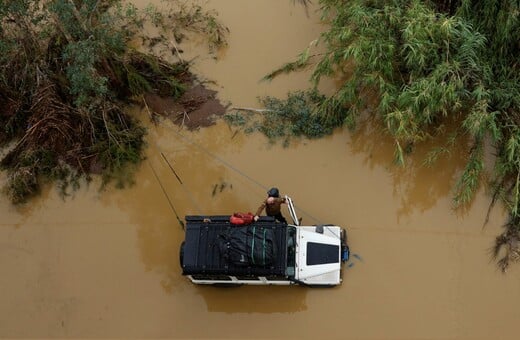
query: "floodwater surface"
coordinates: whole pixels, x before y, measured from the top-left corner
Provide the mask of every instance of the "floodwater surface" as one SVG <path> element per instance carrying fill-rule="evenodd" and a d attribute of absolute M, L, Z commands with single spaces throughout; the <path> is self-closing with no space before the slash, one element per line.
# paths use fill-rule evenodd
<path fill-rule="evenodd" d="M 468 151 L 461 147 L 431 167 L 423 167 L 424 150 L 419 147 L 402 170 L 393 165 L 393 143 L 373 121 L 362 121 L 355 134 L 339 128 L 333 135 L 316 141 L 298 140 L 288 146 L 270 145 L 261 134 L 245 135 L 221 123 L 192 133 L 166 122 L 149 126 L 147 158 L 136 172 L 135 185 L 125 190 L 111 189 L 99 192 L 95 183 L 62 200 L 54 188 L 48 188 L 26 207 L 12 207 L 4 197 L 0 202 L 0 337 L 106 337 L 414 339 L 518 339 L 517 323 L 520 318 L 520 270 L 515 266 L 503 276 L 490 259 L 489 251 L 506 217 L 500 206 L 492 210 L 488 224 L 484 226 L 489 200 L 483 188 L 467 209 L 452 209 L 452 189 Z M 347 227 L 353 257 L 345 268 L 343 285 L 330 289 L 311 289 L 300 287 L 243 287 L 227 289 L 191 285 L 181 274 L 178 255 L 183 233 L 176 217 L 192 214 L 230 214 L 237 211 L 255 211 L 269 186 L 278 186 L 283 193 L 291 196 L 304 223 L 332 223 Z M 208 3 L 230 29 L 229 46 L 218 54 L 218 59 L 202 54 L 194 66 L 197 73 L 216 82 L 220 100 L 239 107 L 258 107 L 257 96 L 270 95 L 282 97 L 290 90 L 307 88 L 309 72 L 285 76 L 268 83 L 259 83 L 261 76 L 294 57 L 323 31 L 313 7 L 308 12 L 288 0 L 215 0 Z"/>

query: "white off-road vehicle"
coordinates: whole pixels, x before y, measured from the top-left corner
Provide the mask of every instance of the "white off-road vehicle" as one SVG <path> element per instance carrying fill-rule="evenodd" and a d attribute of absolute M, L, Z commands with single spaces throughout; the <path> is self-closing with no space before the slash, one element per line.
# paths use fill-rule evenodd
<path fill-rule="evenodd" d="M 293 224 L 276 222 L 273 217 L 263 216 L 255 222 L 239 225 L 232 223 L 229 215 L 217 216 L 186 216 L 185 239 L 180 248 L 180 261 L 183 275 L 187 276 L 193 283 L 229 286 L 245 284 L 252 285 L 286 285 L 297 284 L 309 286 L 334 286 L 342 283 L 342 263 L 349 259 L 346 230 L 336 225 L 316 225 L 302 226 L 297 218 L 291 197 L 285 196 Z"/>

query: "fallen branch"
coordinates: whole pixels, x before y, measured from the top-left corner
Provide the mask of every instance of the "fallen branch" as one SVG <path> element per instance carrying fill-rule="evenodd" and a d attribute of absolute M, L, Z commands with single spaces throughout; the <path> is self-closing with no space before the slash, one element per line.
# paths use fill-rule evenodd
<path fill-rule="evenodd" d="M 144 96 L 145 95 L 141 95 L 142 101 L 149 116 L 151 121 L 155 123 L 152 113 L 150 110 L 146 100 Z"/>
<path fill-rule="evenodd" d="M 170 40 L 170 42 L 173 46 L 180 61 L 184 63 L 184 59 L 183 59 L 179 50 L 176 44 L 175 43 L 175 42 Z"/>
<path fill-rule="evenodd" d="M 232 110 L 249 111 L 257 112 L 259 113 L 268 112 L 272 112 L 272 110 L 266 109 L 259 109 L 251 108 L 235 107 L 231 107 Z"/>
<path fill-rule="evenodd" d="M 183 114 L 183 118 L 181 126 L 184 126 L 185 119 L 188 118 L 189 121 L 190 119 L 190 118 L 187 112 L 184 110 L 182 114 Z M 181 114 L 180 112 L 179 114 Z"/>

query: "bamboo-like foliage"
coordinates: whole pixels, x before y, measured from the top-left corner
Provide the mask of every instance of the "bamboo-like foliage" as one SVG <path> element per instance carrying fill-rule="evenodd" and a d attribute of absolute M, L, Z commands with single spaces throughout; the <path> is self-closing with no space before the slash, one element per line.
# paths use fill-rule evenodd
<path fill-rule="evenodd" d="M 315 65 L 312 78 L 317 86 L 323 76 L 334 76 L 346 79 L 336 93 L 327 97 L 315 107 L 315 114 L 331 124 L 354 124 L 360 112 L 368 108 L 379 116 L 389 132 L 395 139 L 397 162 L 403 164 L 409 147 L 426 139 L 448 119 L 461 122 L 456 135 L 468 135 L 471 141 L 466 166 L 455 187 L 454 202 L 460 206 L 471 201 L 480 184 L 484 167 L 484 142 L 489 138 L 497 149 L 497 158 L 493 179 L 495 198 L 500 197 L 509 209 L 511 220 L 503 237 L 520 239 L 518 222 L 520 214 L 520 69 L 520 3 L 515 0 L 431 0 L 320 0 L 323 21 L 331 27 L 320 36 L 319 43 L 325 45 L 325 52 Z M 306 49 L 297 61 L 284 65 L 271 73 L 269 77 L 311 64 L 310 51 Z M 501 241 L 496 245 L 509 245 L 506 252 L 511 254 L 518 242 Z M 432 160 L 442 152 L 434 149 L 428 159 Z"/>

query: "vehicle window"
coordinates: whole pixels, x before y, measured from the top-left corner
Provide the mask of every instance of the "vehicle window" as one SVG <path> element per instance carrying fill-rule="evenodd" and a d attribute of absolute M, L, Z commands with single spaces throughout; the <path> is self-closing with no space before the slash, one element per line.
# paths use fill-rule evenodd
<path fill-rule="evenodd" d="M 340 252 L 339 246 L 335 245 L 325 244 L 320 243 L 308 242 L 307 245 L 307 265 L 315 265 L 333 263 L 338 263 L 339 261 Z"/>

